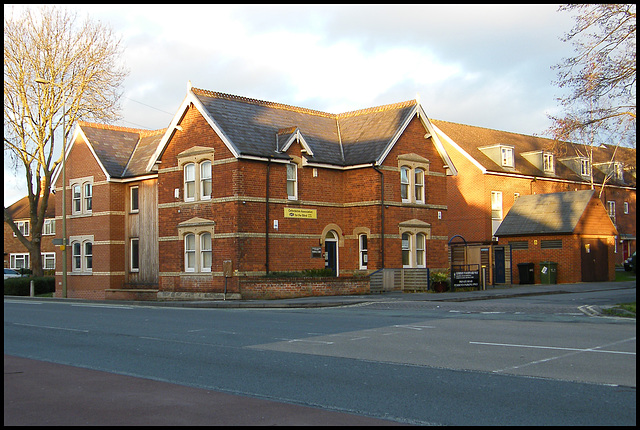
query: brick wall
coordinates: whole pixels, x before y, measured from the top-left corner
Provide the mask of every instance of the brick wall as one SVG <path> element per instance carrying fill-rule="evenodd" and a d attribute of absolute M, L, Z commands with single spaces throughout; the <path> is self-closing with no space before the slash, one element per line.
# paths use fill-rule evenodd
<path fill-rule="evenodd" d="M 357 277 L 353 278 L 243 278 L 240 281 L 240 290 L 243 299 L 277 299 L 301 297 L 337 295 L 366 294 L 370 293 L 369 282 L 369 277 Z"/>

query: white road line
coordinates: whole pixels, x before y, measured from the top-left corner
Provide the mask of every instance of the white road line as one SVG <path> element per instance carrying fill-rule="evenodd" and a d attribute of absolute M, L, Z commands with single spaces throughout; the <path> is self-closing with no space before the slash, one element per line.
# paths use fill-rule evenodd
<path fill-rule="evenodd" d="M 103 308 L 124 309 L 133 309 L 133 307 L 132 306 L 122 305 L 115 305 L 95 304 L 73 304 L 70 306 L 77 307 L 88 307 Z"/>
<path fill-rule="evenodd" d="M 526 348 L 541 349 L 562 350 L 566 351 L 589 352 L 609 353 L 613 354 L 636 355 L 636 352 L 613 351 L 609 350 L 605 350 L 595 349 L 602 347 L 588 348 L 580 348 L 558 347 L 545 346 L 533 345 L 509 344 L 499 343 L 481 342 L 469 341 L 470 344 L 486 345 L 495 346 L 515 347 Z M 630 340 L 634 340 L 636 338 L 632 338 L 621 342 L 625 342 Z"/>
<path fill-rule="evenodd" d="M 414 330 L 418 330 L 420 331 L 424 328 L 436 328 L 433 326 L 429 326 L 411 325 L 394 325 L 393 327 L 405 328 Z"/>
<path fill-rule="evenodd" d="M 330 345 L 334 343 L 335 342 L 323 341 L 316 340 L 298 339 L 293 339 L 288 341 L 289 343 L 296 342 L 314 343 L 319 344 L 325 344 Z"/>
<path fill-rule="evenodd" d="M 68 331 L 81 332 L 88 333 L 89 331 L 88 330 L 84 330 L 67 328 L 51 326 L 45 326 L 29 324 L 17 323 L 12 323 L 15 325 L 30 327 L 40 328 L 51 329 Z"/>

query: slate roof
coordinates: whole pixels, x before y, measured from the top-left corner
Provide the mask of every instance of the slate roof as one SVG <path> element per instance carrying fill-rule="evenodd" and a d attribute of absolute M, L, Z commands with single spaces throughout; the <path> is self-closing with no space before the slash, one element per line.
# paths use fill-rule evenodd
<path fill-rule="evenodd" d="M 573 232 L 586 209 L 595 192 L 594 190 L 581 190 L 546 194 L 528 195 L 519 197 L 505 217 L 495 233 L 497 237 L 519 235 L 546 234 L 560 234 Z"/>
<path fill-rule="evenodd" d="M 146 166 L 162 137 L 166 129 L 152 131 L 85 122 L 79 122 L 78 125 L 87 139 L 89 144 L 109 176 L 117 178 L 127 178 L 147 174 Z"/>
<path fill-rule="evenodd" d="M 285 131 L 298 129 L 313 153 L 310 161 L 342 166 L 372 163 L 382 155 L 403 125 L 416 113 L 417 104 L 415 100 L 339 114 L 334 114 L 286 105 L 193 88 L 192 92 L 236 149 L 240 155 L 266 157 L 289 158 L 285 155 L 277 152 L 276 142 L 283 142 L 287 137 Z"/>
<path fill-rule="evenodd" d="M 589 148 L 583 145 L 568 143 L 562 147 L 562 153 L 558 152 L 558 147 L 552 139 L 478 127 L 431 119 L 432 123 L 458 145 L 489 172 L 509 173 L 540 177 L 546 177 L 577 181 L 586 180 L 567 166 L 561 160 L 566 158 L 575 157 L 581 154 L 586 155 Z M 636 148 L 608 146 L 594 148 L 593 157 L 594 166 L 610 161 L 615 150 L 615 160 L 625 164 L 624 181 L 609 180 L 609 184 L 613 183 L 617 185 L 632 187 L 636 186 L 635 168 L 636 164 Z M 504 167 L 498 164 L 486 155 L 479 148 L 497 144 L 513 146 L 515 159 L 514 168 Z M 555 162 L 555 172 L 551 174 L 541 171 L 521 154 L 541 150 L 549 151 L 554 154 Z M 594 168 L 594 180 L 597 184 L 602 182 L 604 174 L 600 169 Z"/>

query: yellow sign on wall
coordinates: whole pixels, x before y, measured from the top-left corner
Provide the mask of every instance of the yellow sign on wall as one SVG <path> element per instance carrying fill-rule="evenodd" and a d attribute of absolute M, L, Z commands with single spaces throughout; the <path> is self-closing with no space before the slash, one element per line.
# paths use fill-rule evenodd
<path fill-rule="evenodd" d="M 314 209 L 306 209 L 292 208 L 284 207 L 284 217 L 287 218 L 311 219 L 317 219 L 317 211 Z"/>

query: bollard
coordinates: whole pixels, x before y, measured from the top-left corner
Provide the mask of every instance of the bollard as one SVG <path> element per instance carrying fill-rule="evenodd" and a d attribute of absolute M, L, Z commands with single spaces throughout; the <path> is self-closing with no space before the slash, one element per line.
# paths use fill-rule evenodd
<path fill-rule="evenodd" d="M 34 297 L 35 293 L 34 281 L 32 279 L 30 282 L 30 297 Z"/>

